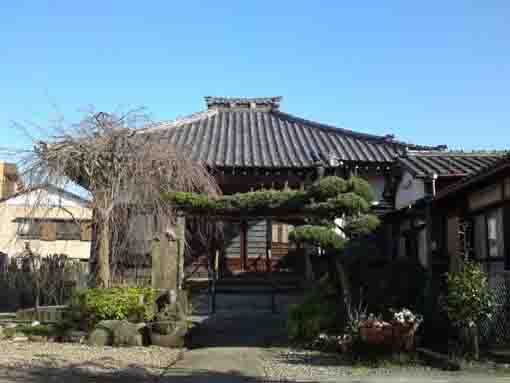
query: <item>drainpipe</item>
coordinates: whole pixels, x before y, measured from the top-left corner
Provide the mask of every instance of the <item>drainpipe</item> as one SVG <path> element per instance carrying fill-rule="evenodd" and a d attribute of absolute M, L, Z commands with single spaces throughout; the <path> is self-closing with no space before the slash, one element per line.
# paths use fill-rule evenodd
<path fill-rule="evenodd" d="M 437 173 L 433 173 L 431 177 L 432 181 L 432 198 L 427 202 L 426 209 L 426 228 L 425 226 L 426 234 L 426 246 L 427 246 L 426 250 L 427 258 L 426 262 L 429 269 L 430 270 L 432 258 L 432 254 L 434 250 L 432 244 L 437 239 L 432 237 L 432 225 L 433 227 L 431 207 L 433 198 L 436 196 L 436 181 L 438 177 Z"/>
<path fill-rule="evenodd" d="M 436 195 L 436 181 L 438 177 L 437 173 L 433 173 L 432 176 L 432 196 L 435 197 Z"/>

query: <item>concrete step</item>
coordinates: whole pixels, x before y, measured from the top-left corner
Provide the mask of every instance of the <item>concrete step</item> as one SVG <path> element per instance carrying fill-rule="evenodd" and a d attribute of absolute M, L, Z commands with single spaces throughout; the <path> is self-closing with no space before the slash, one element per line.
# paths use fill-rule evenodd
<path fill-rule="evenodd" d="M 510 364 L 510 345 L 508 346 L 502 346 L 495 348 L 490 349 L 488 352 L 489 357 L 498 363 Z"/>

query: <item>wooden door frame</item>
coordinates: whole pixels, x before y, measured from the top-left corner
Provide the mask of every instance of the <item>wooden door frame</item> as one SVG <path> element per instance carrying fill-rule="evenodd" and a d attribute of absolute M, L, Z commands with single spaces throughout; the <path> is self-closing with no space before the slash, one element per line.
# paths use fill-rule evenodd
<path fill-rule="evenodd" d="M 246 271 L 248 267 L 247 262 L 247 223 L 244 219 L 240 223 L 240 257 L 241 271 L 245 272 Z"/>

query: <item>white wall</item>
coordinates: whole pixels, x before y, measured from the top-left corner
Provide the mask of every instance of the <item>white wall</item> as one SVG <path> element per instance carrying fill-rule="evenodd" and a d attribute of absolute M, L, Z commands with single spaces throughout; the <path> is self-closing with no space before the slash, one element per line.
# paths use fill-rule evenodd
<path fill-rule="evenodd" d="M 368 182 L 369 182 L 372 187 L 376 201 L 381 201 L 383 198 L 383 194 L 385 187 L 385 177 L 382 175 L 365 175 L 361 174 L 360 177 L 364 179 Z"/>
<path fill-rule="evenodd" d="M 410 205 L 417 200 L 425 196 L 425 185 L 423 180 L 414 178 L 409 172 L 405 172 L 400 183 L 399 183 L 396 194 L 396 198 L 395 205 L 396 209 L 400 209 L 406 207 Z"/>
<path fill-rule="evenodd" d="M 44 241 L 39 239 L 35 240 L 26 240 L 17 236 L 17 219 L 24 218 L 55 219 L 72 221 L 77 220 L 91 220 L 92 212 L 83 201 L 63 193 L 51 190 L 38 189 L 34 191 L 28 192 L 6 200 L 0 203 L 0 251 L 9 255 L 15 255 L 21 253 L 25 247 L 25 243 L 29 243 L 32 250 L 42 255 L 53 254 L 65 254 L 72 258 L 89 259 L 91 241 L 71 240 Z"/>

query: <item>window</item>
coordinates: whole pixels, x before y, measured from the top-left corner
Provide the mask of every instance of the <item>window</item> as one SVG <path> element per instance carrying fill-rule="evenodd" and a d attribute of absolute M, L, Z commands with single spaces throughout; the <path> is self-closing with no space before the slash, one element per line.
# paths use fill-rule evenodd
<path fill-rule="evenodd" d="M 56 229 L 56 240 L 81 240 L 81 229 L 80 225 L 74 222 L 57 222 Z"/>
<path fill-rule="evenodd" d="M 494 209 L 474 217 L 474 239 L 475 257 L 481 264 L 482 269 L 489 275 L 489 285 L 494 284 L 496 274 L 504 269 L 504 251 L 503 222 L 502 209 Z"/>
<path fill-rule="evenodd" d="M 504 251 L 503 226 L 502 209 L 496 209 L 483 214 L 478 215 L 474 218 L 475 228 L 474 238 L 475 246 L 475 252 L 476 258 L 481 260 L 488 259 L 500 258 L 504 257 Z"/>
<path fill-rule="evenodd" d="M 26 219 L 22 219 L 24 220 L 18 221 L 17 234 L 20 238 L 27 239 L 39 239 L 40 235 L 41 227 L 39 222 L 37 221 Z"/>

